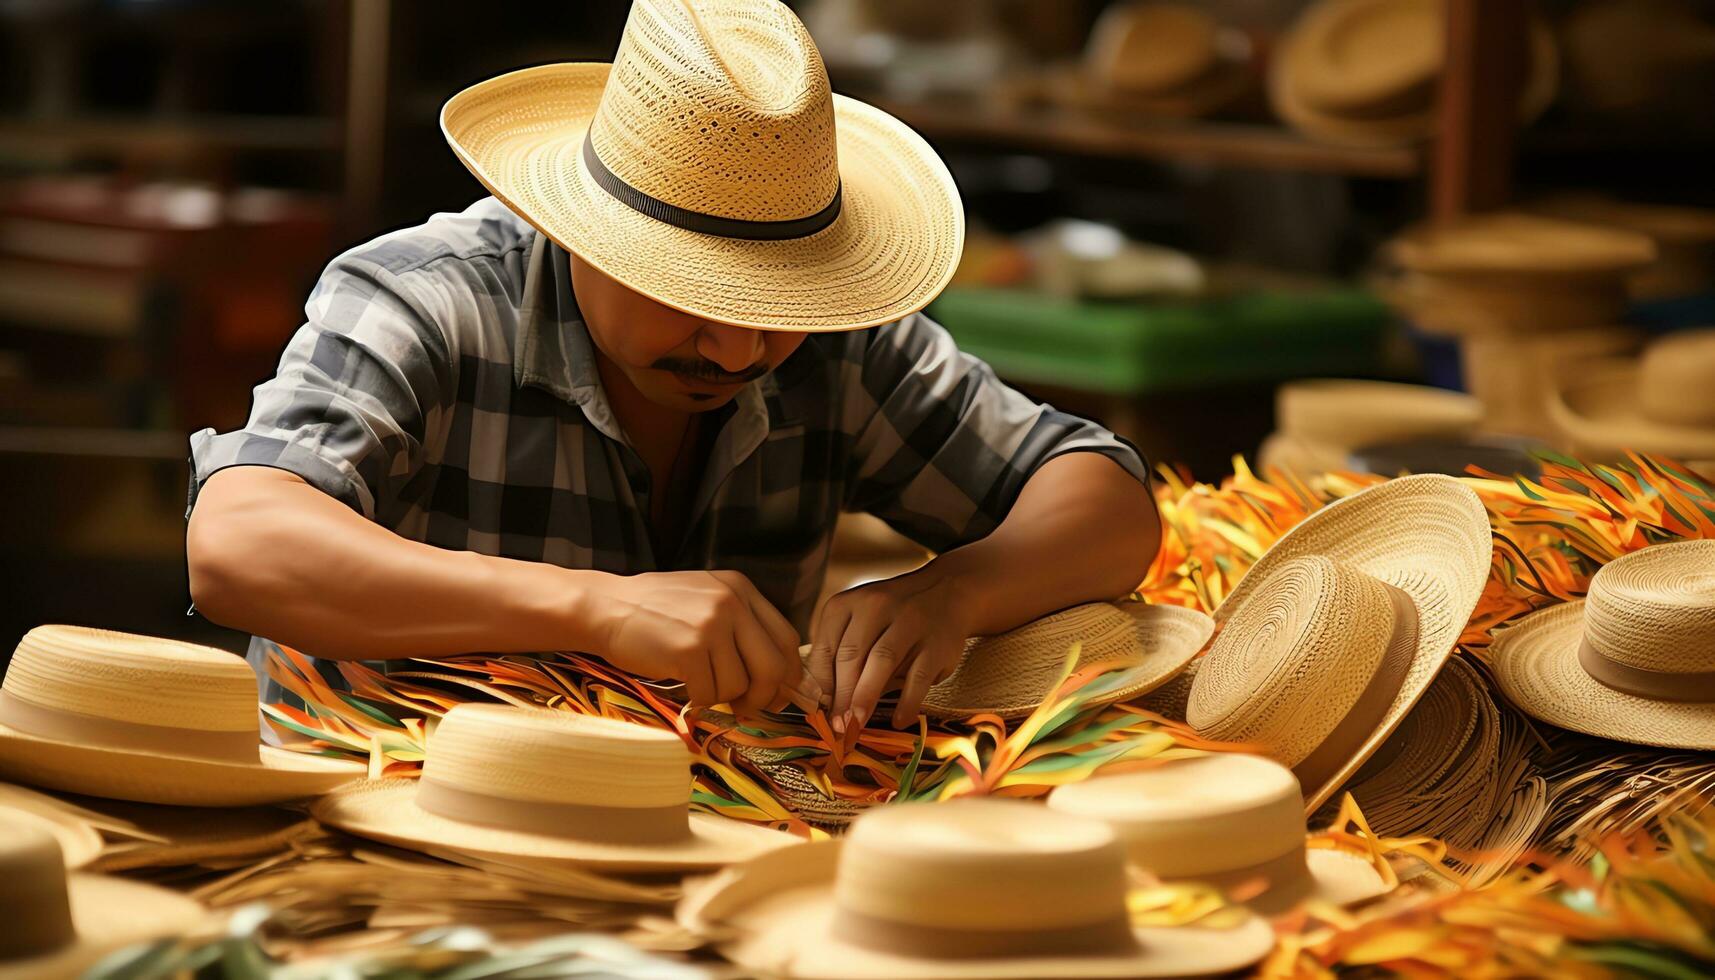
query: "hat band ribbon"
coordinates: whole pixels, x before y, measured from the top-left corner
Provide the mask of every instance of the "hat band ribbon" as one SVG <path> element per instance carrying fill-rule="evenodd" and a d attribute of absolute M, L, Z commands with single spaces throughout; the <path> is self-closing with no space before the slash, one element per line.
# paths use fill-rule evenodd
<path fill-rule="evenodd" d="M 1677 702 L 1715 702 L 1715 671 L 1682 673 L 1649 670 L 1618 662 L 1601 653 L 1586 638 L 1581 641 L 1578 653 L 1579 661 L 1585 672 L 1602 685 L 1620 692 L 1653 700 Z"/>
<path fill-rule="evenodd" d="M 94 716 L 31 703 L 0 689 L 0 723 L 37 737 L 92 746 L 136 752 L 154 753 L 217 762 L 259 764 L 259 731 L 223 731 L 164 726 Z"/>
<path fill-rule="evenodd" d="M 500 797 L 425 778 L 420 779 L 415 798 L 418 806 L 434 814 L 460 822 L 567 839 L 617 844 L 666 844 L 684 841 L 689 835 L 688 804 L 644 807 L 629 807 L 576 803 L 536 801 Z"/>
<path fill-rule="evenodd" d="M 833 929 L 844 940 L 871 949 L 921 958 L 962 959 L 1014 956 L 1081 954 L 1126 950 L 1136 947 L 1136 939 L 1124 912 L 1113 918 L 1082 925 L 1042 929 L 966 929 L 895 920 L 843 908 L 835 918 Z"/>
<path fill-rule="evenodd" d="M 1416 606 L 1406 593 L 1384 582 L 1394 611 L 1390 644 L 1362 692 L 1342 719 L 1315 749 L 1292 769 L 1301 784 L 1312 792 L 1324 784 L 1355 756 L 1365 740 L 1375 733 L 1401 688 L 1413 662 L 1419 626 Z"/>
<path fill-rule="evenodd" d="M 841 212 L 843 189 L 838 184 L 831 200 L 819 212 L 800 218 L 770 221 L 739 219 L 689 210 L 658 199 L 630 185 L 606 167 L 597 154 L 587 133 L 581 150 L 584 161 L 598 185 L 610 195 L 633 210 L 676 227 L 699 233 L 746 240 L 769 241 L 789 240 L 813 235 L 831 225 Z"/>

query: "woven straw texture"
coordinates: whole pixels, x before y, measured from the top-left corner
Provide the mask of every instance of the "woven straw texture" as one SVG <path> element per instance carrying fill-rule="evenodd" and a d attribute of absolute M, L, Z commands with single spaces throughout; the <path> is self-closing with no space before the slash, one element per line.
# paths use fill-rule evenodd
<path fill-rule="evenodd" d="M 1596 452 L 1614 452 L 1625 449 L 1665 454 L 1678 458 L 1705 459 L 1715 455 L 1715 403 L 1707 395 L 1715 384 L 1715 330 L 1699 330 L 1667 338 L 1651 344 L 1640 361 L 1614 362 L 1566 378 L 1549 405 L 1550 417 L 1579 447 Z"/>
<path fill-rule="evenodd" d="M 1425 386 L 1336 379 L 1314 379 L 1287 383 L 1278 389 L 1276 400 L 1276 421 L 1281 432 L 1331 446 L 1352 449 L 1388 442 L 1422 438 L 1461 438 L 1472 432 L 1482 419 L 1482 403 L 1468 395 Z"/>
<path fill-rule="evenodd" d="M 901 122 L 870 106 L 830 93 L 825 69 L 808 33 L 786 6 L 765 0 L 642 0 L 634 5 L 611 70 L 604 64 L 560 64 L 516 71 L 469 87 L 445 104 L 441 128 L 460 159 L 492 193 L 556 242 L 634 290 L 702 318 L 764 329 L 831 330 L 863 328 L 896 320 L 923 307 L 949 281 L 963 245 L 964 213 L 951 175 L 926 143 Z M 636 212 L 598 186 L 582 158 L 584 137 L 590 130 L 599 159 L 631 186 L 667 203 L 702 213 L 759 221 L 801 218 L 824 208 L 839 185 L 844 202 L 837 220 L 814 235 L 782 241 L 749 241 L 688 231 Z"/>
<path fill-rule="evenodd" d="M 914 922 L 993 935 L 997 929 L 1087 925 L 1124 915 L 1124 852 L 1106 826 L 1024 802 L 995 799 L 962 799 L 932 806 L 884 807 L 867 812 L 844 839 L 802 844 L 733 867 L 685 896 L 678 919 L 696 934 L 715 937 L 722 952 L 742 967 L 763 974 L 805 978 L 1150 977 L 1226 973 L 1259 961 L 1273 942 L 1263 921 L 1253 917 L 1232 928 L 1135 928 L 1133 948 L 1050 955 L 916 957 L 890 946 L 855 943 L 839 926 L 855 910 L 883 920 Z"/>
<path fill-rule="evenodd" d="M 1186 711 L 1195 680 L 1205 657 L 1199 656 L 1190 661 L 1183 670 L 1161 686 L 1136 701 L 1139 707 L 1157 714 L 1169 720 L 1181 722 L 1185 721 Z"/>
<path fill-rule="evenodd" d="M 1214 630 L 1213 620 L 1197 610 L 1127 601 L 1082 604 L 1042 618 L 1004 634 L 970 640 L 954 674 L 930 689 L 921 709 L 936 719 L 961 719 L 988 712 L 1009 720 L 1026 716 L 1051 695 L 1070 648 L 1079 644 L 1079 667 L 1101 663 L 1131 663 L 1125 685 L 1091 703 L 1114 703 L 1144 694 L 1171 678 L 1202 649 Z"/>
<path fill-rule="evenodd" d="M 1611 561 L 1592 578 L 1589 600 L 1571 602 L 1537 612 L 1497 632 L 1491 650 L 1498 682 L 1506 696 L 1530 715 L 1564 728 L 1622 741 L 1672 748 L 1715 750 L 1715 701 L 1664 701 L 1617 691 L 1593 679 L 1578 661 L 1579 644 L 1588 636 L 1593 646 L 1608 658 L 1638 668 L 1685 673 L 1715 671 L 1715 541 L 1697 540 L 1652 546 Z"/>
<path fill-rule="evenodd" d="M 1375 733 L 1343 768 L 1321 787 L 1304 787 L 1311 810 L 1325 800 L 1375 751 L 1423 693 L 1453 649 L 1473 611 L 1487 578 L 1493 548 L 1486 510 L 1475 493 L 1452 478 L 1436 475 L 1417 475 L 1395 479 L 1334 502 L 1315 513 L 1283 535 L 1240 580 L 1215 613 L 1216 620 L 1227 625 L 1251 596 L 1263 589 L 1282 566 L 1302 556 L 1324 556 L 1376 578 L 1409 595 L 1418 613 L 1417 652 L 1399 692 Z M 1294 696 L 1309 703 L 1325 700 L 1323 678 L 1301 677 Z M 1199 686 L 1210 664 L 1199 665 Z M 1235 716 L 1227 724 L 1237 727 L 1241 721 Z"/>

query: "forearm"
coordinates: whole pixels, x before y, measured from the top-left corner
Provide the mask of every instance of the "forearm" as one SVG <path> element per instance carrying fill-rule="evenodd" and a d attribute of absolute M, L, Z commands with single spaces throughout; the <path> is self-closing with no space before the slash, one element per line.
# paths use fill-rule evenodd
<path fill-rule="evenodd" d="M 383 659 L 476 652 L 523 652 L 557 649 L 596 650 L 599 630 L 587 613 L 587 577 L 601 574 L 442 549 L 405 539 L 366 519 L 289 473 L 262 467 L 234 467 L 215 474 L 201 492 L 186 537 L 192 596 L 202 614 L 219 623 L 262 635 L 317 656 L 338 659 Z"/>
<path fill-rule="evenodd" d="M 922 571 L 949 582 L 974 635 L 1003 632 L 1053 611 L 1078 603 L 1121 596 L 1142 582 L 1160 544 L 1160 521 L 1149 490 L 1111 459 L 1096 453 L 1072 452 L 1053 459 L 1030 477 L 1001 526 L 983 539 L 940 555 Z"/>

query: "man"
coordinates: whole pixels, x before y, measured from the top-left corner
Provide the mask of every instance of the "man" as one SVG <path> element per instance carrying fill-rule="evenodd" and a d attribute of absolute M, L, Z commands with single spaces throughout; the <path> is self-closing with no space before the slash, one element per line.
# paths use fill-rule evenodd
<path fill-rule="evenodd" d="M 204 615 L 324 658 L 384 660 L 475 652 L 585 651 L 643 676 L 681 680 L 691 701 L 757 711 L 795 695 L 820 701 L 836 730 L 867 723 L 884 691 L 902 687 L 892 724 L 912 724 L 926 690 L 956 666 L 966 636 L 1000 632 L 1061 607 L 1130 591 L 1151 562 L 1160 534 L 1142 460 L 1106 430 L 1024 399 L 918 312 L 948 281 L 962 245 L 963 213 L 947 170 L 916 134 L 876 109 L 831 95 L 820 57 L 796 16 L 773 0 L 637 0 L 613 65 L 547 65 L 482 82 L 448 102 L 441 123 L 456 153 L 496 196 L 345 252 L 325 270 L 275 377 L 260 386 L 244 430 L 196 433 L 188 551 L 192 596 Z M 940 554 L 918 572 L 845 592 L 813 611 L 838 514 L 868 510 Z M 813 644 L 807 678 L 796 651 L 803 636 Z"/>

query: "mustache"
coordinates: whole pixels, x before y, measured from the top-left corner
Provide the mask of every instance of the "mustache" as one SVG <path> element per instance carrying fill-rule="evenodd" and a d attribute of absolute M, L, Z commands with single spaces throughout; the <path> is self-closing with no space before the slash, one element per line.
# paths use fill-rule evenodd
<path fill-rule="evenodd" d="M 663 357 L 652 363 L 651 368 L 676 374 L 715 384 L 742 384 L 755 380 L 768 373 L 769 369 L 765 362 L 759 362 L 739 373 L 729 372 L 712 361 L 699 358 Z"/>

